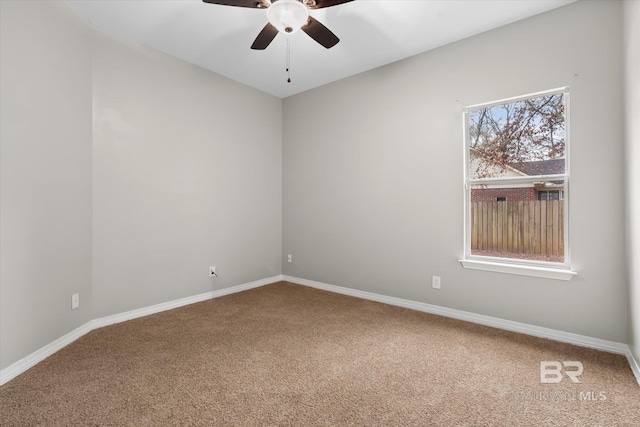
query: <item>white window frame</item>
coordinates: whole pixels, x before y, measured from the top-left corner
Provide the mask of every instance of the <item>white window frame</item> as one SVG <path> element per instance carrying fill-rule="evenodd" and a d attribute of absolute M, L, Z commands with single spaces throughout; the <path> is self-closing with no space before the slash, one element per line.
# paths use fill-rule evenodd
<path fill-rule="evenodd" d="M 570 136 L 569 113 L 569 87 L 562 87 L 545 91 L 479 104 L 467 106 L 463 111 L 464 179 L 464 258 L 459 261 L 464 268 L 469 269 L 561 280 L 571 280 L 577 273 L 571 270 L 570 264 L 569 217 L 569 187 L 570 183 L 569 158 Z M 469 131 L 468 126 L 469 112 L 476 109 L 511 103 L 531 98 L 535 98 L 562 93 L 565 105 L 565 173 L 561 174 L 526 177 L 471 179 L 469 172 L 470 165 L 469 144 Z M 497 185 L 521 184 L 546 180 L 564 180 L 564 263 L 559 263 L 531 260 L 473 255 L 471 251 L 471 220 L 470 216 L 471 202 L 471 192 L 473 185 L 491 183 Z"/>

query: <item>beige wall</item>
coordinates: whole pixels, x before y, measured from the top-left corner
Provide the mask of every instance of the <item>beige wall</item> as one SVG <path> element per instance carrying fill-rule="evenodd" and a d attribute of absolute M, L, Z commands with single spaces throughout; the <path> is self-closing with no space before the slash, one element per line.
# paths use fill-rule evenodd
<path fill-rule="evenodd" d="M 627 341 L 626 287 L 624 253 L 624 208 L 622 95 L 621 2 L 582 1 L 407 59 L 284 100 L 284 157 L 283 252 L 293 254 L 294 263 L 283 263 L 283 274 L 403 298 L 618 342 Z M 570 86 L 571 171 L 570 228 L 572 266 L 579 274 L 569 282 L 462 269 L 457 260 L 463 255 L 463 171 L 462 111 L 465 106 L 564 86 Z M 431 275 L 442 276 L 442 290 L 433 290 L 429 284 Z"/>

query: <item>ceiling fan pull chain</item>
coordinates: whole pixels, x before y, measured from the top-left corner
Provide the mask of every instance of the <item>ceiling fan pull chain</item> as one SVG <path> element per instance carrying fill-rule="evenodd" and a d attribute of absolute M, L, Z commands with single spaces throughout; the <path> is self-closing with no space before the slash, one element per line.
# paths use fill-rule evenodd
<path fill-rule="evenodd" d="M 288 35 L 287 40 L 287 51 L 286 56 L 287 54 L 286 63 L 286 70 L 288 78 L 287 79 L 287 83 L 291 83 L 290 61 L 290 38 Z"/>

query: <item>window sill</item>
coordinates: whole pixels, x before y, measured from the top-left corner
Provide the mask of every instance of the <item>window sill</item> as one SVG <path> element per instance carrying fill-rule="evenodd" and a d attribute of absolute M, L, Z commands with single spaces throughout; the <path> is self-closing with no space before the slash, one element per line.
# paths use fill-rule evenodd
<path fill-rule="evenodd" d="M 568 269 L 541 267 L 513 264 L 463 259 L 459 261 L 465 269 L 469 269 L 487 271 L 510 274 L 543 278 L 568 281 L 572 279 L 577 273 Z"/>

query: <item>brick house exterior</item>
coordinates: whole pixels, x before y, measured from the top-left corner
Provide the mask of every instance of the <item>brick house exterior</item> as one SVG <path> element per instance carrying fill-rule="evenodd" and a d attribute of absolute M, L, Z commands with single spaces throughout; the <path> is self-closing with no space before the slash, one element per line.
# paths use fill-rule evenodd
<path fill-rule="evenodd" d="M 539 192 L 548 193 L 557 193 L 554 197 L 562 199 L 562 195 L 564 187 L 563 182 L 557 182 L 535 183 L 524 186 L 506 188 L 494 187 L 490 187 L 471 190 L 471 202 L 519 201 L 530 201 L 539 199 Z M 564 167 L 565 163 L 564 159 L 550 159 L 552 160 L 536 161 L 514 164 L 510 165 L 507 172 L 502 173 L 523 175 L 522 176 L 559 174 L 564 173 Z"/>
<path fill-rule="evenodd" d="M 493 202 L 501 200 L 516 201 L 521 201 L 536 200 L 538 191 L 533 187 L 522 187 L 518 188 L 498 188 L 476 189 L 471 190 L 471 202 Z"/>

